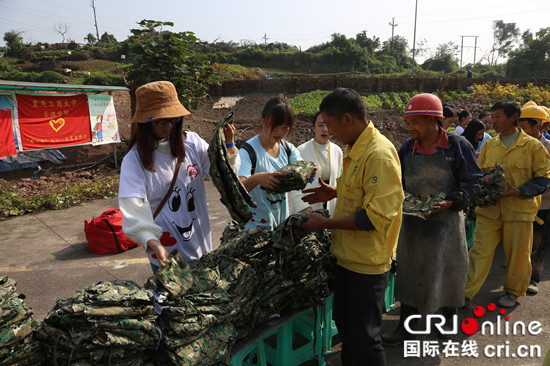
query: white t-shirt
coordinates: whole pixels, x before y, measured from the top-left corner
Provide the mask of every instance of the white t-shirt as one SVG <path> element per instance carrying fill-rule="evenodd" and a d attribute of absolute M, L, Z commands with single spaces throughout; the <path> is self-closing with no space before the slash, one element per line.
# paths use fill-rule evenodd
<path fill-rule="evenodd" d="M 288 203 L 286 194 L 268 194 L 259 185 L 250 191 L 253 201 L 257 204 L 257 208 L 250 207 L 253 215 L 251 220 L 245 225 L 244 230 L 249 230 L 261 226 L 268 227 L 268 230 L 273 230 L 283 222 L 289 215 Z M 269 155 L 262 146 L 258 136 L 256 136 L 247 141 L 255 151 L 257 160 L 255 173 L 266 172 L 274 172 L 294 161 L 302 160 L 298 151 L 292 144 L 289 144 L 292 150 L 289 158 L 281 142 L 278 157 L 274 158 Z M 238 176 L 249 177 L 252 171 L 251 160 L 246 150 L 241 148 L 239 152 L 241 163 Z"/>
<path fill-rule="evenodd" d="M 167 251 L 179 250 L 189 265 L 200 258 L 203 254 L 212 250 L 212 245 L 209 219 L 204 182 L 204 177 L 209 173 L 210 163 L 207 152 L 208 144 L 194 132 L 187 132 L 185 139 L 185 158 L 181 166 L 171 195 L 154 222 L 163 229 L 160 241 Z M 154 151 L 154 163 L 155 173 L 143 168 L 135 145 L 124 158 L 121 168 L 119 191 L 119 198 L 138 198 L 147 199 L 153 213 L 161 202 L 170 186 L 176 166 L 176 158 L 169 154 L 162 153 L 157 150 Z M 146 252 L 152 264 L 159 265 L 154 253 Z"/>
<path fill-rule="evenodd" d="M 456 127 L 455 131 L 455 135 L 462 135 L 463 131 L 464 133 L 464 129 L 463 127 L 459 125 L 459 126 Z"/>

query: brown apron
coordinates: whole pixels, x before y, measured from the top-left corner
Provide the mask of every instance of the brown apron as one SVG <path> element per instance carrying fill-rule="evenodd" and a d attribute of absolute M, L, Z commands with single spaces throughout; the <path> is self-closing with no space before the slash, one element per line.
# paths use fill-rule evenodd
<path fill-rule="evenodd" d="M 468 257 L 463 212 L 447 209 L 424 220 L 414 216 L 403 215 L 402 223 L 397 250 L 396 298 L 403 303 L 417 309 L 422 314 L 436 313 L 441 307 L 461 307 L 464 303 L 465 283 L 468 267 Z M 457 186 L 448 163 L 443 155 L 414 155 L 414 151 L 404 171 L 404 189 L 414 195 L 434 195 L 441 192 L 450 193 Z"/>

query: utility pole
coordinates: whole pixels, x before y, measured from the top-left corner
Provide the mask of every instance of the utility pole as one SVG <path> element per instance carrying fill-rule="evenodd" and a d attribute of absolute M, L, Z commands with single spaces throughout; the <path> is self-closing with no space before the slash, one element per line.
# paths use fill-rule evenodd
<path fill-rule="evenodd" d="M 414 72 L 415 56 L 416 38 L 416 32 L 417 14 L 417 10 L 418 0 L 416 0 L 415 3 L 415 13 L 414 32 L 413 40 L 412 65 L 412 76 L 414 76 Z"/>
<path fill-rule="evenodd" d="M 91 0 L 91 2 L 90 6 L 92 7 L 94 15 L 95 28 L 96 28 L 97 41 L 99 42 L 100 38 L 98 28 L 96 15 L 95 0 Z"/>
<path fill-rule="evenodd" d="M 265 33 L 264 32 L 264 37 L 261 38 L 264 39 L 264 44 L 267 45 L 267 40 L 269 39 Z"/>
<path fill-rule="evenodd" d="M 394 28 L 398 26 L 398 24 L 395 24 L 394 19 L 395 21 L 395 17 L 392 17 L 392 22 L 388 24 L 392 27 L 392 32 L 391 41 L 393 47 L 394 30 Z"/>
<path fill-rule="evenodd" d="M 475 66 L 476 58 L 477 44 L 477 40 L 478 36 L 467 36 L 463 35 L 462 37 L 461 35 L 461 44 L 460 63 L 460 67 L 462 67 L 463 55 L 463 49 L 465 46 L 463 44 L 464 42 L 464 38 L 473 38 L 475 39 L 474 52 L 474 59 L 473 63 Z M 472 48 L 468 46 L 467 46 L 465 47 L 467 48 Z"/>

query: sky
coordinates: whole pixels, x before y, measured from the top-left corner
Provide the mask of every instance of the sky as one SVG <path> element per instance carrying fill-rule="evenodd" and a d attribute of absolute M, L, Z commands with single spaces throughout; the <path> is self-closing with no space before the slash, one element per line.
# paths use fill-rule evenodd
<path fill-rule="evenodd" d="M 138 28 L 137 22 L 146 19 L 174 22 L 174 26 L 166 29 L 177 32 L 192 31 L 199 39 L 210 42 L 216 41 L 253 42 L 257 43 L 284 42 L 299 47 L 303 50 L 330 40 L 333 33 L 340 33 L 352 38 L 364 29 L 369 37 L 378 36 L 382 42 L 392 37 L 392 19 L 397 26 L 393 28 L 394 34 L 405 37 L 412 49 L 415 18 L 415 2 L 417 6 L 416 42 L 422 42 L 429 50 L 425 56 L 416 57 L 418 61 L 430 57 L 438 45 L 452 42 L 459 47 L 457 56 L 460 60 L 460 45 L 463 44 L 462 65 L 474 62 L 474 50 L 476 62 L 488 54 L 493 40 L 493 20 L 502 20 L 508 23 L 516 23 L 521 32 L 530 30 L 534 33 L 541 28 L 550 26 L 550 0 L 472 0 L 452 1 L 430 0 L 339 0 L 282 0 L 272 1 L 248 0 L 158 0 L 154 1 L 132 0 L 95 0 L 99 35 L 108 32 L 121 42 L 130 35 L 130 29 Z M 0 35 L 12 30 L 23 31 L 24 41 L 33 43 L 42 42 L 54 43 L 63 41 L 61 35 L 53 30 L 57 24 L 70 26 L 66 37 L 85 44 L 84 37 L 89 33 L 96 35 L 91 0 L 0 0 Z M 477 48 L 475 48 L 475 38 L 462 36 L 477 36 Z M 6 44 L 0 39 L 1 46 Z"/>

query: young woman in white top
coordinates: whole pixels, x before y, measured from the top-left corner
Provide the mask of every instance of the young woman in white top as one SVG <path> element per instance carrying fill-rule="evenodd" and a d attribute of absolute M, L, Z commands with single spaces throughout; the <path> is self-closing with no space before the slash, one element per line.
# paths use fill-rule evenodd
<path fill-rule="evenodd" d="M 170 252 L 178 250 L 190 265 L 204 254 L 212 250 L 210 226 L 203 178 L 208 175 L 210 164 L 207 152 L 208 144 L 194 132 L 182 132 L 183 117 L 190 114 L 179 101 L 174 85 L 166 81 L 147 83 L 136 90 L 137 107 L 131 122 L 137 124 L 126 155 L 122 163 L 119 190 L 119 206 L 123 214 L 123 230 L 128 237 L 144 246 L 154 274 L 165 261 Z M 224 129 L 230 160 L 236 171 L 240 163 L 238 152 L 233 143 L 235 128 L 229 123 Z M 167 200 L 155 218 L 153 213 L 159 208 L 169 189 L 176 171 L 176 179 Z"/>
<path fill-rule="evenodd" d="M 321 185 L 321 181 L 332 186 L 336 186 L 336 179 L 341 175 L 343 163 L 343 154 L 341 148 L 337 145 L 330 142 L 331 135 L 326 124 L 323 120 L 320 112 L 317 112 L 313 119 L 312 130 L 314 134 L 314 138 L 300 145 L 298 150 L 303 160 L 315 162 L 317 166 L 317 173 L 314 181 L 306 185 L 306 189 L 317 187 Z M 310 205 L 302 201 L 303 194 L 299 191 L 290 192 L 291 213 L 296 213 L 325 208 L 329 211 L 330 215 L 332 215 L 336 206 L 336 198 L 324 203 L 318 203 Z"/>
<path fill-rule="evenodd" d="M 455 130 L 455 134 L 458 135 L 462 135 L 462 134 L 472 119 L 472 116 L 470 112 L 466 110 L 463 110 L 458 113 L 458 125 Z"/>

